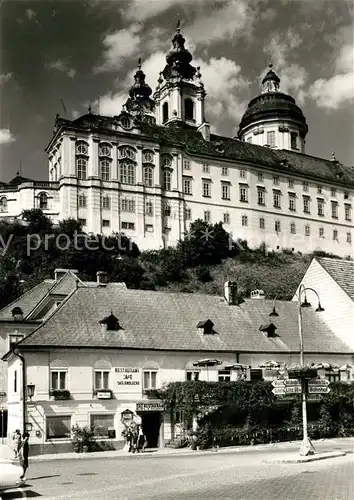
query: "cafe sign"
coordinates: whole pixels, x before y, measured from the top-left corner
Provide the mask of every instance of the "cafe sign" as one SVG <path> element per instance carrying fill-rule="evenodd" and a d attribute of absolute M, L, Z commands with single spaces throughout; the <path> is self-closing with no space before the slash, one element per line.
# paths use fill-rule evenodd
<path fill-rule="evenodd" d="M 143 401 L 141 402 L 137 402 L 136 405 L 136 411 L 139 412 L 149 412 L 164 411 L 164 403 L 161 401 Z"/>
<path fill-rule="evenodd" d="M 118 367 L 114 369 L 116 381 L 116 387 L 118 392 L 141 392 L 141 373 L 139 368 L 133 367 Z"/>

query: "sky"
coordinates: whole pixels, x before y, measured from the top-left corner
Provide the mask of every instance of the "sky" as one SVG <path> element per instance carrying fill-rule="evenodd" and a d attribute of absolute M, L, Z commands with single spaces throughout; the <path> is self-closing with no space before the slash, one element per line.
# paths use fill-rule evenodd
<path fill-rule="evenodd" d="M 200 67 L 206 91 L 206 117 L 215 133 L 232 137 L 236 135 L 239 123 L 249 101 L 260 93 L 260 83 L 270 61 L 281 80 L 281 91 L 291 94 L 303 111 L 309 126 L 306 153 L 329 159 L 333 150 L 343 165 L 354 165 L 354 133 L 353 120 L 354 72 L 353 5 L 351 0 L 29 0 L 0 0 L 1 43 L 0 60 L 0 181 L 9 181 L 20 168 L 22 176 L 42 180 L 48 180 L 47 158 L 44 150 L 53 134 L 55 115 L 72 119 L 86 113 L 90 103 L 94 112 L 109 116 L 119 114 L 136 70 L 138 58 L 142 57 L 142 68 L 152 89 L 156 88 L 158 74 L 164 67 L 166 54 L 170 49 L 177 21 L 181 21 L 181 31 L 194 58 L 192 64 Z"/>

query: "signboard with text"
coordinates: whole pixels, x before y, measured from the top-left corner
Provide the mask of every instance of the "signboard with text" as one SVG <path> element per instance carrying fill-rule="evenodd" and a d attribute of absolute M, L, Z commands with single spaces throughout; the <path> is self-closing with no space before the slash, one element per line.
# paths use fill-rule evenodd
<path fill-rule="evenodd" d="M 136 402 L 136 411 L 139 412 L 144 412 L 149 411 L 153 412 L 160 411 L 164 411 L 164 405 L 163 401 L 144 401 L 140 402 Z"/>
<path fill-rule="evenodd" d="M 141 372 L 139 368 L 133 367 L 118 367 L 114 368 L 115 382 L 115 391 L 120 392 L 141 392 Z"/>

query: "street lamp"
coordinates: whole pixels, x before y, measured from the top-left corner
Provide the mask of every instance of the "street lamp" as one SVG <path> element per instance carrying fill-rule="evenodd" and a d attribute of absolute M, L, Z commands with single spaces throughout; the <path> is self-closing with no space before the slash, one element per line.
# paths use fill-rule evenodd
<path fill-rule="evenodd" d="M 311 304 L 307 301 L 306 292 L 310 291 L 314 292 L 318 300 L 318 307 L 316 308 L 316 312 L 321 312 L 325 310 L 321 305 L 319 295 L 314 289 L 301 284 L 298 293 L 298 327 L 300 342 L 300 367 L 304 368 L 304 350 L 303 339 L 302 316 L 302 308 L 311 307 Z M 307 412 L 307 402 L 306 398 L 307 388 L 307 380 L 303 377 L 301 381 L 302 387 L 302 409 L 303 431 L 303 440 L 299 452 L 300 455 L 305 456 L 311 453 L 312 455 L 315 451 L 314 448 L 308 437 Z M 304 303 L 301 302 L 302 294 L 305 294 Z"/>

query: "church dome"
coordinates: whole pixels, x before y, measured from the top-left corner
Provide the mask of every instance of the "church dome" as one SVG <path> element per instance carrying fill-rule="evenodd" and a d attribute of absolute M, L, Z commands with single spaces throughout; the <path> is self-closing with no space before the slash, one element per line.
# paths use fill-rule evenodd
<path fill-rule="evenodd" d="M 251 100 L 246 111 L 241 120 L 239 128 L 239 133 L 246 127 L 256 122 L 271 119 L 275 119 L 296 121 L 301 128 L 302 136 L 306 135 L 308 131 L 308 128 L 306 120 L 300 108 L 296 104 L 294 98 L 286 94 L 280 93 L 268 93 L 266 94 L 262 94 Z"/>
<path fill-rule="evenodd" d="M 301 109 L 297 106 L 294 98 L 286 94 L 279 91 L 280 79 L 272 69 L 272 65 L 270 65 L 270 69 L 262 80 L 262 93 L 249 102 L 247 109 L 242 118 L 239 127 L 238 136 L 241 137 L 245 128 L 257 123 L 275 120 L 290 122 L 296 122 L 300 136 L 304 138 L 308 131 L 308 125 Z"/>

